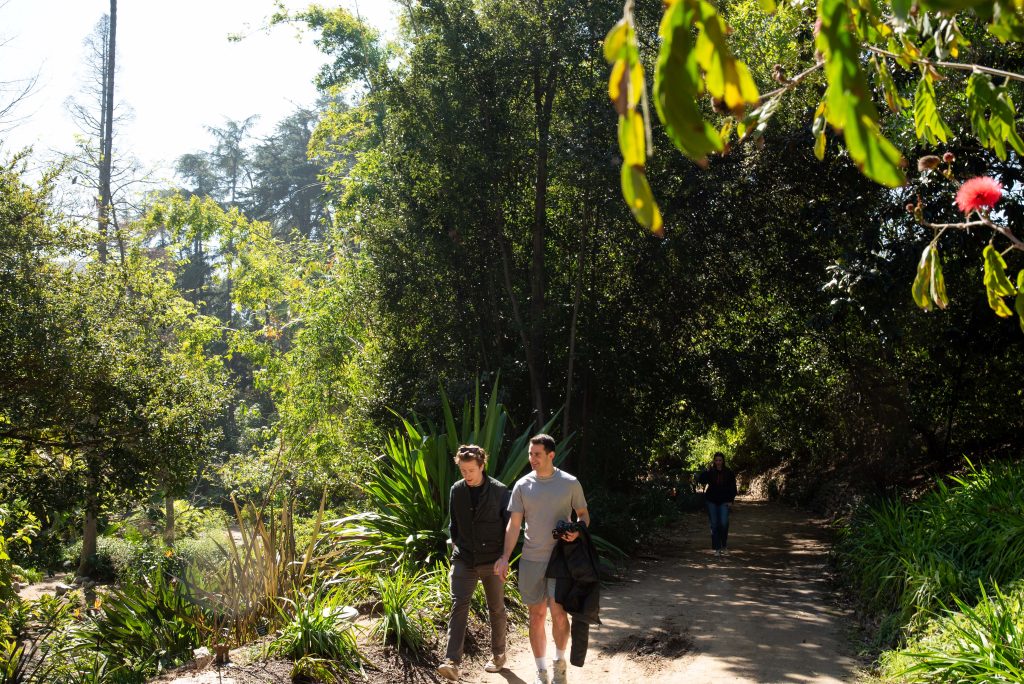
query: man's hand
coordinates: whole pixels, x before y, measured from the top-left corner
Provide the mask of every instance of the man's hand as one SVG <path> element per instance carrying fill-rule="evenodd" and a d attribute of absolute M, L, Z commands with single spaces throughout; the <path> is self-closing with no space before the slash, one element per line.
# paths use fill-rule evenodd
<path fill-rule="evenodd" d="M 562 539 L 566 542 L 574 542 L 579 536 L 580 532 L 573 531 L 562 535 Z"/>
<path fill-rule="evenodd" d="M 503 580 L 507 579 L 507 575 L 509 566 L 509 562 L 507 558 L 501 557 L 494 563 L 494 574 L 500 576 Z"/>

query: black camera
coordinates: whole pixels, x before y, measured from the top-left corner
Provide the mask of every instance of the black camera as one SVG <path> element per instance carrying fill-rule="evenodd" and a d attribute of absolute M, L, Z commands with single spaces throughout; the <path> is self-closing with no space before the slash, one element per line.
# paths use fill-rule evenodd
<path fill-rule="evenodd" d="M 569 522 L 560 520 L 552 531 L 552 537 L 555 539 L 560 539 L 565 535 L 574 532 L 581 532 L 586 530 L 586 525 L 583 521 Z"/>

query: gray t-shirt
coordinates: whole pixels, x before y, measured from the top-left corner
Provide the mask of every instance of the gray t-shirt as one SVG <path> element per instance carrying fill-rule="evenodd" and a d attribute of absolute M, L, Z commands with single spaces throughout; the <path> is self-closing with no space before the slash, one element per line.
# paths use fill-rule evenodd
<path fill-rule="evenodd" d="M 514 486 L 508 508 L 511 513 L 520 512 L 524 514 L 525 528 L 525 539 L 523 547 L 522 558 L 530 561 L 547 562 L 556 543 L 551 533 L 559 520 L 569 520 L 572 510 L 585 510 L 587 506 L 582 487 L 578 479 L 556 467 L 552 476 L 539 479 L 533 471 L 519 479 Z"/>

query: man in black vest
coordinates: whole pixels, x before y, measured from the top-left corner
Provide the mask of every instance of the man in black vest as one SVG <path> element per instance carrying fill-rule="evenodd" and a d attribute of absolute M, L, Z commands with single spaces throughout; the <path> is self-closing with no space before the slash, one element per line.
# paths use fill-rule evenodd
<path fill-rule="evenodd" d="M 472 596 L 478 581 L 483 582 L 490 621 L 492 657 L 485 666 L 487 672 L 498 672 L 504 667 L 507 624 L 504 602 L 504 578 L 495 572 L 495 563 L 502 555 L 506 524 L 509 518 L 508 505 L 510 496 L 507 487 L 499 481 L 486 475 L 487 452 L 476 444 L 459 446 L 454 460 L 464 478 L 452 486 L 450 493 L 450 535 L 453 547 L 450 575 L 450 589 L 453 603 L 448 628 L 446 659 L 437 669 L 440 675 L 452 681 L 458 681 L 468 617 Z"/>

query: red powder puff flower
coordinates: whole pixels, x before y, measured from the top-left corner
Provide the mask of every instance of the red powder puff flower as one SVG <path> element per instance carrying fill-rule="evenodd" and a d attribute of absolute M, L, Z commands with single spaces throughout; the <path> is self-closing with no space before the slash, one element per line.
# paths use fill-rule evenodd
<path fill-rule="evenodd" d="M 956 204 L 965 215 L 983 208 L 991 208 L 998 202 L 1002 195 L 1003 187 L 999 181 L 989 177 L 976 177 L 963 183 L 956 195 Z"/>

